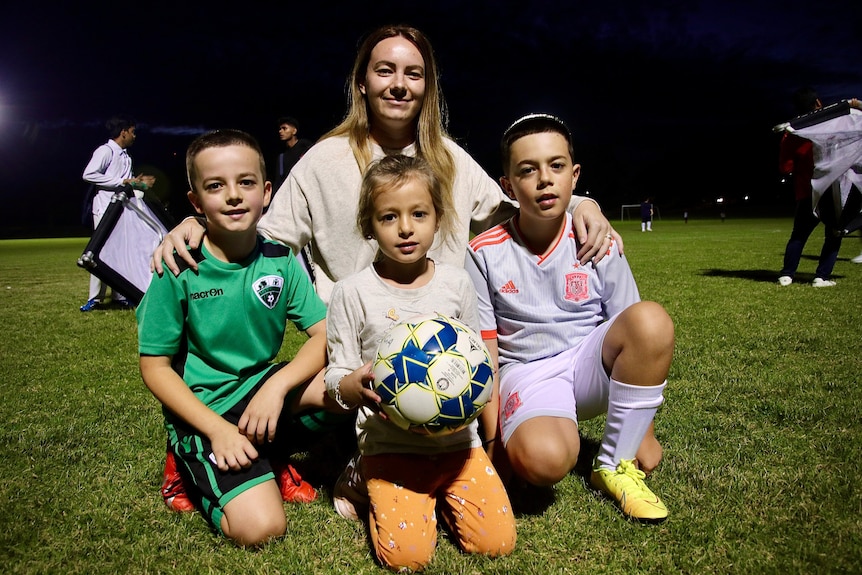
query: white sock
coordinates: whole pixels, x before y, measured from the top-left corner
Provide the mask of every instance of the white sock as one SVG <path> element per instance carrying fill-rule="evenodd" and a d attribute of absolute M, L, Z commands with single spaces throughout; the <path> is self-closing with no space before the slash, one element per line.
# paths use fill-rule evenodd
<path fill-rule="evenodd" d="M 627 384 L 611 379 L 609 389 L 607 421 L 597 457 L 597 466 L 615 470 L 622 459 L 630 460 L 634 459 L 646 432 L 654 418 L 657 409 L 663 402 L 663 391 L 667 382 L 657 386 L 641 386 Z"/>

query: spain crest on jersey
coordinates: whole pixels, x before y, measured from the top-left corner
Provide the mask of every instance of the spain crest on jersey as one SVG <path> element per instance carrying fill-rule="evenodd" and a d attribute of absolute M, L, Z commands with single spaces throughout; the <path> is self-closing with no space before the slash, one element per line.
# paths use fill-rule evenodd
<path fill-rule="evenodd" d="M 574 272 L 566 275 L 565 299 L 568 300 L 578 302 L 585 300 L 589 297 L 588 280 L 588 274 L 581 272 Z"/>
<path fill-rule="evenodd" d="M 260 301 L 269 309 L 273 309 L 277 303 L 281 294 L 284 280 L 281 276 L 269 275 L 261 278 L 255 281 L 252 286 L 254 292 Z"/>

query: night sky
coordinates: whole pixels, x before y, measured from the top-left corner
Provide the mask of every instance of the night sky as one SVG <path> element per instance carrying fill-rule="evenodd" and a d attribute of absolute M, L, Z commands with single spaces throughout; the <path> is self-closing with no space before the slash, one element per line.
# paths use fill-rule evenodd
<path fill-rule="evenodd" d="M 341 120 L 346 108 L 345 83 L 361 36 L 381 24 L 406 23 L 422 29 L 434 44 L 449 112 L 449 132 L 496 178 L 499 174 L 497 144 L 503 128 L 523 113 L 538 111 L 557 113 L 572 126 L 582 175 L 578 190 L 596 197 L 611 218 L 618 217 L 620 203 L 636 203 L 649 194 L 666 215 L 684 209 L 711 215 L 716 197 L 727 197 L 726 208 L 742 213 L 749 206 L 775 206 L 776 216 L 791 212 L 792 198 L 777 184 L 776 137 L 770 127 L 793 116 L 790 96 L 799 85 L 815 86 L 825 103 L 862 95 L 862 3 L 759 0 L 744 2 L 650 1 L 625 3 L 455 1 L 374 3 L 370 9 L 315 2 L 240 3 L 228 10 L 216 3 L 179 2 L 135 8 L 132 3 L 23 3 L 3 9 L 0 25 L 0 197 L 8 210 L 0 237 L 74 228 L 86 186 L 79 177 L 94 148 L 105 141 L 104 120 L 115 112 L 129 113 L 139 120 L 138 141 L 130 151 L 136 166 L 159 176 L 157 190 L 178 214 L 188 211 L 181 163 L 186 145 L 202 130 L 232 127 L 253 132 L 271 160 L 278 148 L 275 119 L 284 114 L 299 118 L 301 136 L 314 140 Z"/>

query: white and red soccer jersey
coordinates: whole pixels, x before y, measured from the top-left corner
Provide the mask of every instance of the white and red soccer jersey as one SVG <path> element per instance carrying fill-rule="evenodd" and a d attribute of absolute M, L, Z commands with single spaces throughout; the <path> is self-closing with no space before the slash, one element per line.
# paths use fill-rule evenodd
<path fill-rule="evenodd" d="M 615 242 L 611 245 L 610 253 L 597 264 L 580 265 L 577 255 L 577 246 L 572 229 L 571 216 L 567 214 L 567 223 L 555 245 L 546 256 L 538 256 L 527 248 L 513 218 L 477 236 L 470 242 L 465 266 L 476 286 L 480 327 L 484 339 L 497 337 L 501 372 L 508 364 L 529 362 L 553 356 L 573 347 L 584 337 L 605 320 L 640 300 L 639 292 L 626 259 L 620 254 Z"/>

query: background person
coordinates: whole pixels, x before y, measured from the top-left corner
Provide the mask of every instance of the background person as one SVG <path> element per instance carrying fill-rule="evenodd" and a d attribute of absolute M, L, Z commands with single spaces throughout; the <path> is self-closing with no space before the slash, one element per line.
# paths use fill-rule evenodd
<path fill-rule="evenodd" d="M 812 142 L 786 131 L 781 140 L 779 150 L 779 170 L 782 175 L 792 177 L 792 182 L 796 204 L 793 228 L 785 249 L 783 264 L 778 280 L 779 285 L 788 286 L 793 282 L 806 242 L 820 221 L 814 210 L 812 203 L 812 179 L 814 170 L 813 147 Z M 828 217 L 824 222 L 824 237 L 813 282 L 813 287 L 831 287 L 836 285 L 831 276 L 840 249 L 842 238 Z M 796 113 L 802 115 L 822 108 L 822 104 L 815 90 L 809 87 L 802 87 L 794 93 L 793 100 Z M 832 210 L 832 206 L 824 205 L 822 209 Z M 830 198 L 827 193 L 823 198 Z"/>
<path fill-rule="evenodd" d="M 299 125 L 297 120 L 291 116 L 285 116 L 278 119 L 278 132 L 279 140 L 283 143 L 285 147 L 278 155 L 276 159 L 276 176 L 273 186 L 273 197 L 285 180 L 289 172 L 299 159 L 313 146 L 313 142 L 307 139 L 298 138 Z"/>
<path fill-rule="evenodd" d="M 652 221 L 654 213 L 654 207 L 652 203 L 651 198 L 647 197 L 640 205 L 641 217 L 641 231 L 652 231 Z M 686 213 L 686 221 L 687 219 L 687 211 Z"/>
<path fill-rule="evenodd" d="M 83 172 L 83 180 L 93 186 L 92 209 L 93 229 L 97 228 L 114 194 L 127 184 L 140 189 L 151 187 L 155 182 L 155 176 L 141 174 L 132 178 L 132 160 L 127 150 L 136 141 L 136 122 L 133 118 L 123 115 L 115 115 L 105 123 L 110 139 L 95 150 Z M 89 312 L 98 307 L 105 299 L 107 287 L 99 278 L 90 274 L 88 300 L 79 308 L 83 312 Z M 131 307 L 131 303 L 121 293 L 113 292 L 112 299 L 123 307 Z"/>
<path fill-rule="evenodd" d="M 285 145 L 285 149 L 279 153 L 276 159 L 276 180 L 273 187 L 273 198 L 295 164 L 313 145 L 312 141 L 298 138 L 299 125 L 295 117 L 285 116 L 278 119 L 278 132 L 279 138 Z M 313 281 L 314 277 L 314 270 L 310 246 L 307 245 L 297 252 L 297 256 L 300 261 Z"/>

